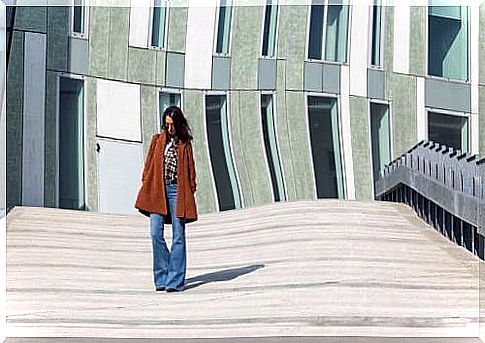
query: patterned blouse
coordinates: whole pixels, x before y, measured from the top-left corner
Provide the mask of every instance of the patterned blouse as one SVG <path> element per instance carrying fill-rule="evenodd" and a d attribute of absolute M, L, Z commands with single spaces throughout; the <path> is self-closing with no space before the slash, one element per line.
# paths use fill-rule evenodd
<path fill-rule="evenodd" d="M 177 179 L 177 143 L 172 139 L 166 144 L 164 156 L 165 172 L 165 183 L 176 183 Z"/>

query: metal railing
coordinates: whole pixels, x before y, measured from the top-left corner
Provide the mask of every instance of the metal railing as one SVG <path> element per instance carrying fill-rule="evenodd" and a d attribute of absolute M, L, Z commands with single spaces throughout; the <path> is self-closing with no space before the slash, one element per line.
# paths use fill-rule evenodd
<path fill-rule="evenodd" d="M 376 183 L 376 199 L 388 201 L 402 202 L 412 207 L 421 218 L 434 227 L 451 240 L 464 247 L 484 260 L 485 212 L 485 158 L 479 156 L 461 152 L 435 142 L 427 141 L 421 141 L 408 151 L 386 166 L 381 176 Z"/>

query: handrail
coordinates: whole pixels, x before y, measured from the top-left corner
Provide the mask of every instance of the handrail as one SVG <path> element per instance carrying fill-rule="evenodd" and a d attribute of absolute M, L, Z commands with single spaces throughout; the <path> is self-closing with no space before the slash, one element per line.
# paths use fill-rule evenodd
<path fill-rule="evenodd" d="M 436 142 L 422 140 L 385 167 L 376 183 L 376 198 L 383 200 L 390 199 L 389 195 L 401 187 L 405 187 L 406 196 L 410 197 L 408 203 L 412 206 L 418 196 L 431 204 L 426 206 L 436 206 L 436 211 L 443 211 L 474 227 L 481 236 L 485 236 L 485 158 L 480 156 L 459 151 Z"/>

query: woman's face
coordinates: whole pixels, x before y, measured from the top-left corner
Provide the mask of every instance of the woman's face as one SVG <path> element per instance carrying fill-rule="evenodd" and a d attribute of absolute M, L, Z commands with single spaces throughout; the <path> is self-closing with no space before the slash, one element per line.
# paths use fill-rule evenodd
<path fill-rule="evenodd" d="M 170 116 L 167 115 L 165 118 L 165 126 L 169 135 L 172 136 L 175 134 L 175 129 L 174 125 L 173 120 Z"/>

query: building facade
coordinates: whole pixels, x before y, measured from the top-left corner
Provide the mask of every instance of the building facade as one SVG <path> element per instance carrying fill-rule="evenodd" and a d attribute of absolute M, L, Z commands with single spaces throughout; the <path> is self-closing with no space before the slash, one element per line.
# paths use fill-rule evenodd
<path fill-rule="evenodd" d="M 116 213 L 134 213 L 133 203 L 140 185 L 144 159 L 152 135 L 160 130 L 161 113 L 170 104 L 181 106 L 191 125 L 198 184 L 196 199 L 201 213 L 249 207 L 279 201 L 326 198 L 369 200 L 374 199 L 374 182 L 385 165 L 423 139 L 429 139 L 475 154 L 485 150 L 485 5 L 453 6 L 420 6 L 375 4 L 348 6 L 322 0 L 295 5 L 279 4 L 277 0 L 260 0 L 257 5 L 232 4 L 230 0 L 213 0 L 212 6 L 185 0 L 149 0 L 132 3 L 128 0 L 121 6 L 21 7 L 7 9 L 7 26 L 11 23 L 7 76 L 7 204 L 12 205 L 57 207 Z"/>

